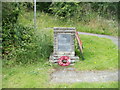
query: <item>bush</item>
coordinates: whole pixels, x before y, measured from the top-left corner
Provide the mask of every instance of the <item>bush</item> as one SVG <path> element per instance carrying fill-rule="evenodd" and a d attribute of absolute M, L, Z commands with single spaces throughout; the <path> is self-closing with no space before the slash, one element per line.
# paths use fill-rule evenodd
<path fill-rule="evenodd" d="M 13 60 L 11 59 L 16 58 L 17 55 L 20 55 L 18 54 L 18 50 L 22 53 L 24 53 L 27 48 L 28 50 L 29 44 L 30 44 L 32 43 L 33 29 L 32 29 L 28 27 L 23 27 L 22 25 L 18 24 L 14 24 L 13 28 L 11 29 L 3 29 L 3 40 L 2 47 L 3 45 L 3 50 L 2 55 L 3 53 L 3 58 L 7 60 Z M 21 49 L 22 51 L 19 50 Z"/>
<path fill-rule="evenodd" d="M 67 19 L 74 18 L 79 21 L 83 21 L 88 22 L 93 18 L 97 16 L 99 16 L 103 17 L 107 19 L 111 19 L 115 20 L 116 19 L 117 21 L 118 7 L 118 3 L 112 2 L 114 3 L 105 2 L 107 3 L 91 3 L 87 2 L 89 3 L 81 2 L 56 2 L 52 4 L 51 5 L 50 10 L 57 16 L 62 17 L 60 18 Z"/>
<path fill-rule="evenodd" d="M 53 43 L 52 34 L 52 30 L 38 30 L 34 31 L 34 29 L 28 27 L 24 27 L 18 24 L 19 25 L 15 25 L 14 30 L 15 31 L 17 32 L 15 34 L 14 32 L 12 39 L 11 37 L 12 44 L 14 41 L 14 44 L 8 45 L 8 41 L 4 40 L 3 44 L 3 48 L 4 52 L 3 54 L 4 58 L 3 56 L 5 63 L 3 63 L 8 65 L 16 64 L 20 64 L 20 63 L 24 64 L 29 63 L 33 63 L 37 61 L 41 62 L 45 62 L 47 60 L 51 53 L 53 49 Z"/>

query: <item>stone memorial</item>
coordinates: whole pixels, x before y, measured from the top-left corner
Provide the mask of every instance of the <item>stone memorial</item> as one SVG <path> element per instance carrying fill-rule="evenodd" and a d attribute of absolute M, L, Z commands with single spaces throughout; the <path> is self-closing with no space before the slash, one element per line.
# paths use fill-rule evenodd
<path fill-rule="evenodd" d="M 54 30 L 54 50 L 49 59 L 51 63 L 52 62 L 53 62 L 57 63 L 60 57 L 63 56 L 68 56 L 70 59 L 70 64 L 74 63 L 74 62 L 79 60 L 79 57 L 77 56 L 75 56 L 75 48 L 74 44 L 75 34 L 76 31 L 75 28 L 72 28 L 68 27 L 70 28 L 62 27 L 55 27 Z"/>

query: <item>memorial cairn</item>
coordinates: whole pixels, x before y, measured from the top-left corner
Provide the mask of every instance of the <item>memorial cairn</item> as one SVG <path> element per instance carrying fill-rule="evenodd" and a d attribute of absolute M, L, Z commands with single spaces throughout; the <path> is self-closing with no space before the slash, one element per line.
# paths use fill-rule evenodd
<path fill-rule="evenodd" d="M 74 44 L 75 36 L 78 41 L 79 46 L 80 46 L 80 51 L 82 51 L 81 49 L 82 45 L 81 47 L 80 45 L 82 44 L 77 32 L 76 32 L 75 28 L 58 27 L 57 27 L 55 27 L 54 30 L 54 51 L 50 56 L 49 61 L 52 62 L 57 63 L 61 66 L 75 65 L 73 64 L 77 61 L 79 61 L 79 57 L 77 56 L 75 56 L 75 48 Z"/>

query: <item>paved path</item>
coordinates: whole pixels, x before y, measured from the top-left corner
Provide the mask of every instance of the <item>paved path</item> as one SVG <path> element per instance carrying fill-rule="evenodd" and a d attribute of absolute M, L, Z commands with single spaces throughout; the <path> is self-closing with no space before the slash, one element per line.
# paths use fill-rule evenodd
<path fill-rule="evenodd" d="M 113 81 L 117 81 L 118 79 L 118 72 L 117 70 L 113 71 L 103 70 L 105 71 L 75 71 L 75 69 L 73 68 L 63 68 L 60 70 L 56 71 L 52 73 L 51 77 L 52 77 L 50 82 L 53 83 L 68 83 L 83 82 L 102 82 Z"/>
<path fill-rule="evenodd" d="M 95 34 L 82 32 L 78 32 L 78 34 L 88 35 L 101 37 L 102 38 L 106 38 L 111 39 L 118 47 L 118 37 L 111 36 L 107 35 Z M 120 40 L 120 39 L 119 38 L 119 40 Z"/>
<path fill-rule="evenodd" d="M 101 82 L 114 81 L 118 81 L 118 72 L 117 70 L 111 71 L 107 70 L 101 71 L 76 71 L 75 68 L 71 67 L 72 68 L 61 67 L 61 69 L 59 70 L 54 71 L 51 75 L 51 81 L 49 82 L 54 83 L 67 83 L 82 82 Z M 118 38 L 116 37 L 105 35 L 95 34 L 82 32 L 78 32 L 78 34 L 82 34 L 87 35 L 97 36 L 102 38 L 106 38 L 111 39 L 118 47 Z"/>

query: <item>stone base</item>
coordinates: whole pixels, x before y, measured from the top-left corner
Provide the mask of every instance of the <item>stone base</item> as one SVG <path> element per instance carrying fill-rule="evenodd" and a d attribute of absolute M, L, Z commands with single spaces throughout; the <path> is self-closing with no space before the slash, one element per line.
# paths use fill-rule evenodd
<path fill-rule="evenodd" d="M 59 58 L 64 55 L 52 55 L 54 54 L 50 55 L 49 60 L 49 61 L 53 63 L 57 63 Z M 70 56 L 70 60 L 71 64 L 70 65 L 74 64 L 75 62 L 79 61 L 79 57 L 77 56 L 72 56 L 68 55 L 69 58 Z"/>

